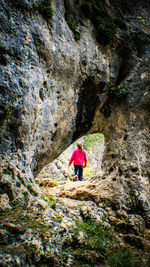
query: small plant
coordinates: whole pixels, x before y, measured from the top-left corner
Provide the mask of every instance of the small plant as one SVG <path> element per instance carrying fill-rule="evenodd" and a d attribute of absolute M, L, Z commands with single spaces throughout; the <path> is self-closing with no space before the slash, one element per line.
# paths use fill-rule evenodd
<path fill-rule="evenodd" d="M 16 186 L 20 188 L 21 186 L 21 184 L 18 180 L 16 183 Z"/>
<path fill-rule="evenodd" d="M 77 228 L 75 230 L 75 234 L 78 234 L 81 230 L 84 234 L 85 240 L 84 249 L 94 250 L 98 251 L 102 253 L 106 253 L 109 250 L 114 247 L 115 240 L 113 236 L 112 228 L 105 227 L 100 223 L 95 221 L 91 219 L 90 220 L 84 221 L 79 221 L 75 224 L 77 224 Z"/>
<path fill-rule="evenodd" d="M 52 197 L 48 197 L 48 204 L 50 204 L 50 206 L 54 209 L 56 209 L 56 202 Z"/>
<path fill-rule="evenodd" d="M 125 22 L 122 18 L 118 17 L 116 17 L 114 21 L 114 22 L 119 28 L 123 29 L 127 29 L 126 23 Z"/>
<path fill-rule="evenodd" d="M 18 203 L 14 200 L 12 201 L 13 209 L 17 209 L 21 207 L 19 203 Z"/>
<path fill-rule="evenodd" d="M 26 185 L 22 177 L 21 178 L 21 174 L 18 174 L 18 179 L 21 184 L 25 186 L 26 186 Z"/>
<path fill-rule="evenodd" d="M 54 198 L 50 196 L 47 197 L 45 196 L 41 196 L 42 199 L 48 203 L 48 205 L 50 205 L 55 211 L 56 207 L 56 200 L 52 199 Z"/>
<path fill-rule="evenodd" d="M 116 249 L 112 251 L 111 252 L 109 255 L 108 260 L 107 258 L 107 263 L 112 267 L 131 267 L 135 265 L 133 265 L 134 260 L 133 255 L 131 251 L 132 250 L 130 250 L 126 248 L 119 248 L 121 249 Z"/>
<path fill-rule="evenodd" d="M 5 109 L 7 119 L 9 119 L 13 112 L 13 110 L 10 106 L 6 106 Z"/>
<path fill-rule="evenodd" d="M 22 194 L 23 194 L 25 199 L 28 199 L 29 195 L 29 192 L 27 191 L 23 191 Z"/>
<path fill-rule="evenodd" d="M 116 32 L 116 26 L 113 22 L 107 21 L 106 22 L 99 24 L 98 29 L 100 36 L 104 39 L 102 40 L 106 43 L 110 43 L 113 39 Z"/>
<path fill-rule="evenodd" d="M 81 7 L 83 12 L 87 17 L 91 17 L 93 13 L 93 3 L 90 1 L 85 1 L 82 5 Z"/>
<path fill-rule="evenodd" d="M 67 20 L 67 22 L 70 28 L 74 35 L 75 40 L 80 40 L 81 38 L 81 34 L 78 28 L 72 20 Z"/>
<path fill-rule="evenodd" d="M 0 41 L 0 48 L 4 48 L 4 46 Z"/>
<path fill-rule="evenodd" d="M 121 97 L 127 94 L 128 92 L 126 88 L 124 87 L 122 86 L 124 85 L 117 85 L 117 87 L 114 83 L 110 83 L 108 84 L 109 94 L 113 95 L 117 97 Z"/>
<path fill-rule="evenodd" d="M 40 180 L 40 178 L 35 178 L 35 182 L 39 184 Z"/>
<path fill-rule="evenodd" d="M 98 41 L 103 43 L 108 44 L 114 39 L 114 36 L 116 32 L 117 25 L 113 22 L 109 20 L 108 21 L 108 16 L 106 10 L 103 9 L 99 0 L 95 0 L 91 1 L 84 1 L 82 5 L 81 6 L 82 11 L 85 15 L 86 17 L 91 18 L 91 20 L 93 23 L 99 35 L 98 37 Z M 122 23 L 119 20 L 120 24 Z"/>
<path fill-rule="evenodd" d="M 5 174 L 10 175 L 13 179 L 14 177 L 14 175 L 12 170 L 8 167 L 7 169 L 3 169 L 2 173 Z"/>
<path fill-rule="evenodd" d="M 33 180 L 30 176 L 29 179 L 32 184 L 33 182 Z"/>
<path fill-rule="evenodd" d="M 63 219 L 61 216 L 55 216 L 57 217 L 53 217 L 53 220 L 57 222 L 61 223 Z"/>
<path fill-rule="evenodd" d="M 38 193 L 34 191 L 34 190 L 31 184 L 27 184 L 27 188 L 32 195 L 37 196 L 38 196 Z"/>
<path fill-rule="evenodd" d="M 51 18 L 54 13 L 54 11 L 52 7 L 52 1 L 50 0 L 41 0 L 43 1 L 37 2 L 36 1 L 35 6 L 43 16 L 47 19 Z"/>

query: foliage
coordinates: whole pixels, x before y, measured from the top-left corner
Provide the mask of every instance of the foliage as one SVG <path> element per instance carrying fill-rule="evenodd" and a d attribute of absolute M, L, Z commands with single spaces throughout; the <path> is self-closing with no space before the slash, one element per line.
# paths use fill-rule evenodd
<path fill-rule="evenodd" d="M 90 170 L 92 169 L 88 166 L 84 169 L 84 176 L 86 179 L 91 178 L 94 176 L 94 172 Z"/>
<path fill-rule="evenodd" d="M 74 21 L 70 20 L 67 20 L 67 22 L 70 28 L 74 35 L 75 40 L 80 40 L 81 38 L 81 34 L 78 28 L 75 24 Z"/>
<path fill-rule="evenodd" d="M 17 209 L 20 208 L 20 204 L 18 203 L 14 200 L 12 202 L 13 209 Z"/>
<path fill-rule="evenodd" d="M 35 6 L 43 16 L 47 19 L 51 18 L 54 13 L 52 6 L 52 4 L 51 0 L 43 0 L 39 2 L 37 2 L 36 1 Z"/>
<path fill-rule="evenodd" d="M 7 119 L 9 119 L 13 112 L 13 110 L 10 106 L 6 106 L 5 109 Z"/>
<path fill-rule="evenodd" d="M 4 46 L 0 41 L 0 48 L 4 48 Z"/>
<path fill-rule="evenodd" d="M 43 200 L 47 202 L 49 206 L 50 205 L 55 211 L 56 207 L 56 200 L 54 200 L 52 196 L 40 196 L 44 199 Z"/>
<path fill-rule="evenodd" d="M 55 216 L 57 217 L 53 217 L 53 220 L 57 222 L 61 223 L 63 219 L 61 216 Z"/>
<path fill-rule="evenodd" d="M 56 200 L 54 200 L 50 195 L 48 198 L 48 204 L 54 209 L 56 209 Z"/>
<path fill-rule="evenodd" d="M 18 174 L 18 179 L 19 181 L 22 185 L 26 186 L 26 185 L 23 179 L 20 174 Z"/>
<path fill-rule="evenodd" d="M 109 43 L 113 40 L 115 32 L 116 32 L 116 26 L 113 22 L 109 21 L 105 21 L 104 23 L 99 24 L 98 29 L 99 32 L 101 37 L 102 37 L 105 43 Z"/>
<path fill-rule="evenodd" d="M 108 260 L 107 258 L 107 263 L 109 263 L 111 267 L 129 267 L 133 266 L 133 255 L 131 251 L 129 249 L 125 248 L 118 248 L 120 249 L 116 249 L 112 251 L 109 255 Z"/>
<path fill-rule="evenodd" d="M 87 17 L 92 17 L 90 18 L 94 19 L 93 21 L 96 25 L 98 21 L 99 23 L 99 17 L 101 13 L 101 10 L 98 4 L 99 1 L 97 0 L 93 0 L 91 1 L 84 1 L 84 2 L 81 7 L 81 8 L 83 12 Z"/>
<path fill-rule="evenodd" d="M 128 92 L 126 88 L 122 85 L 117 85 L 117 87 L 114 83 L 110 83 L 108 84 L 109 94 L 113 95 L 117 97 L 121 97 L 127 94 Z"/>
<path fill-rule="evenodd" d="M 29 193 L 28 191 L 23 191 L 22 194 L 23 194 L 25 199 L 28 199 Z"/>
<path fill-rule="evenodd" d="M 91 18 L 92 21 L 99 35 L 99 41 L 108 44 L 112 41 L 116 32 L 117 25 L 112 21 L 110 21 L 107 14 L 105 10 L 103 10 L 100 6 L 100 1 L 96 0 L 91 0 L 93 1 L 84 1 L 84 2 L 81 6 L 81 8 L 84 14 L 89 18 Z"/>
<path fill-rule="evenodd" d="M 77 223 L 77 227 L 74 232 L 78 234 L 81 230 L 84 234 L 85 239 L 85 243 L 83 249 L 86 249 L 95 250 L 99 252 L 105 253 L 113 247 L 114 245 L 115 240 L 112 233 L 112 228 L 103 226 L 102 224 L 91 219 L 87 221 L 78 221 Z"/>
<path fill-rule="evenodd" d="M 116 17 L 114 21 L 114 23 L 122 29 L 127 29 L 127 27 L 125 21 L 120 17 Z"/>
<path fill-rule="evenodd" d="M 33 180 L 30 176 L 29 179 L 32 184 L 33 182 Z"/>
<path fill-rule="evenodd" d="M 84 144 L 85 148 L 89 150 L 93 148 L 93 146 L 103 145 L 104 143 L 104 135 L 100 133 L 95 133 L 97 134 L 91 134 L 84 136 Z"/>
<path fill-rule="evenodd" d="M 5 169 L 3 169 L 2 173 L 5 174 L 10 175 L 13 179 L 14 177 L 13 171 L 9 168 Z"/>
<path fill-rule="evenodd" d="M 87 150 L 88 157 L 89 161 L 88 167 L 84 170 L 84 175 L 88 177 L 91 177 L 96 174 L 100 173 L 102 161 L 103 153 L 105 147 L 104 146 L 104 135 L 99 133 L 95 133 L 97 134 L 92 134 L 85 136 L 84 137 L 84 145 Z M 91 172 L 90 170 L 91 168 Z"/>
<path fill-rule="evenodd" d="M 34 191 L 34 189 L 32 185 L 31 184 L 27 184 L 27 188 L 32 195 L 37 196 L 38 196 L 38 193 Z"/>
<path fill-rule="evenodd" d="M 112 227 L 107 227 L 102 224 L 103 223 L 97 222 L 93 219 L 89 219 L 87 220 L 81 221 L 77 221 L 76 223 L 76 227 L 74 231 L 75 235 L 77 234 L 77 235 L 82 232 L 84 235 L 84 240 L 85 241 L 80 244 L 75 246 L 74 249 L 75 253 L 78 257 L 76 258 L 82 258 L 85 253 L 85 252 L 90 251 L 92 254 L 92 251 L 98 253 L 97 255 L 98 259 L 98 263 L 100 263 L 98 254 L 103 255 L 101 259 L 104 263 L 109 264 L 110 267 L 135 267 L 139 266 L 138 263 L 134 259 L 132 251 L 130 249 L 123 247 L 118 247 L 116 238 Z M 91 266 L 94 266 L 93 261 Z"/>
<path fill-rule="evenodd" d="M 16 183 L 16 186 L 20 188 L 21 186 L 21 184 L 18 180 Z"/>

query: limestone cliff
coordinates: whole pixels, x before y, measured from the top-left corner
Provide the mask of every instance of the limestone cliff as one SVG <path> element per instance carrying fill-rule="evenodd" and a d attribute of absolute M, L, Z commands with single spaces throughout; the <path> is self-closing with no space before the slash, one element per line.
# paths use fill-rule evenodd
<path fill-rule="evenodd" d="M 113 204 L 113 209 L 122 209 L 131 214 L 136 213 L 149 227 L 149 189 L 150 167 L 150 99 L 149 77 L 150 69 L 150 38 L 149 1 L 109 1 L 102 0 L 98 5 L 98 10 L 101 10 L 99 28 L 95 27 L 95 20 L 82 9 L 85 1 L 65 0 L 54 0 L 52 5 L 54 12 L 51 18 L 45 17 L 38 5 L 41 1 L 23 0 L 0 0 L 0 30 L 1 34 L 0 47 L 0 153 L 0 195 L 10 201 L 10 207 L 15 203 L 26 203 L 27 196 L 37 196 L 40 191 L 34 180 L 37 175 L 44 166 L 55 159 L 76 139 L 87 133 L 101 132 L 105 135 L 106 147 L 103 165 L 104 175 L 96 180 L 96 204 L 103 202 L 103 192 L 100 187 L 110 188 L 110 200 Z"/>

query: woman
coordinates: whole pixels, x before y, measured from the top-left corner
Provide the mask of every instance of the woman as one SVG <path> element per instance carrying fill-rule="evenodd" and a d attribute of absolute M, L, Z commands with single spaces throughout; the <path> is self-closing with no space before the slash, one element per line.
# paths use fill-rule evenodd
<path fill-rule="evenodd" d="M 87 159 L 85 150 L 83 148 L 83 144 L 81 143 L 77 143 L 77 147 L 73 152 L 69 162 L 69 167 L 73 161 L 74 167 L 75 176 L 74 179 L 76 182 L 77 178 L 81 181 L 83 180 L 83 168 L 87 166 Z"/>

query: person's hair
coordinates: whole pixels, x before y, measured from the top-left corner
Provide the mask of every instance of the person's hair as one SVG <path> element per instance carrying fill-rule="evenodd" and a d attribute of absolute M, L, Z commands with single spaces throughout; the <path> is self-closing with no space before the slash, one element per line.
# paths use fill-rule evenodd
<path fill-rule="evenodd" d="M 77 143 L 77 146 L 80 151 L 83 152 L 83 144 L 81 143 Z"/>

